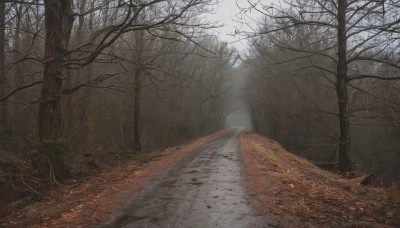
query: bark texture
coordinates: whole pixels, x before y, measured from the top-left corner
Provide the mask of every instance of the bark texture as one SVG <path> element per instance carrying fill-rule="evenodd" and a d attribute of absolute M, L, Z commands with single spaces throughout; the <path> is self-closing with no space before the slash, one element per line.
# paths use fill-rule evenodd
<path fill-rule="evenodd" d="M 348 68 L 347 63 L 347 49 L 346 16 L 347 0 L 338 0 L 338 52 L 337 77 L 337 83 L 336 87 L 338 100 L 339 110 L 340 135 L 339 144 L 339 166 L 340 172 L 344 173 L 352 171 L 352 166 L 350 158 L 351 137 L 350 132 L 350 122 L 348 112 L 348 100 L 349 102 L 347 87 Z"/>
<path fill-rule="evenodd" d="M 45 59 L 43 87 L 41 93 L 41 99 L 38 118 L 38 133 L 40 141 L 47 140 L 55 140 L 61 138 L 63 131 L 63 121 L 61 113 L 61 101 L 63 82 L 64 78 L 62 73 L 63 69 L 63 56 L 67 50 L 73 23 L 73 18 L 71 6 L 72 2 L 69 0 L 45 0 L 45 25 L 46 29 L 45 52 Z"/>
<path fill-rule="evenodd" d="M 5 95 L 6 84 L 5 67 L 5 58 L 4 53 L 5 39 L 4 35 L 5 31 L 5 1 L 0 1 L 0 98 L 4 97 Z M 7 106 L 6 101 L 1 102 L 0 100 L 0 135 L 4 132 L 6 131 L 7 117 Z"/>
<path fill-rule="evenodd" d="M 61 102 L 64 76 L 63 75 L 63 57 L 67 50 L 73 24 L 72 5 L 72 0 L 45 0 L 45 26 L 46 30 L 45 45 L 45 59 L 43 85 L 39 110 L 38 121 L 38 134 L 40 142 L 38 149 L 38 167 L 39 175 L 44 178 L 48 178 L 51 184 L 55 180 L 62 180 L 67 174 L 67 170 L 65 165 L 64 156 L 68 149 L 67 143 L 61 139 L 63 134 L 63 121 L 61 111 Z"/>
<path fill-rule="evenodd" d="M 139 126 L 140 120 L 140 114 L 141 108 L 140 104 L 141 90 L 142 85 L 141 81 L 141 71 L 140 69 L 136 71 L 135 78 L 135 86 L 134 111 L 134 150 L 137 151 L 141 151 L 140 131 L 140 124 Z"/>

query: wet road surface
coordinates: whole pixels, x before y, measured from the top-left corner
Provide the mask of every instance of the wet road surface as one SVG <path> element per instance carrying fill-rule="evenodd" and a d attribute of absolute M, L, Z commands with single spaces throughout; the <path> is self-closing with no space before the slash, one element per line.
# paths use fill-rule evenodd
<path fill-rule="evenodd" d="M 204 228 L 209 227 L 225 227 L 229 228 L 240 227 L 267 227 L 265 218 L 259 216 L 255 216 L 249 204 L 250 199 L 244 188 L 242 172 L 242 162 L 239 149 L 239 138 L 240 130 L 236 130 L 208 143 L 195 150 L 191 151 L 159 174 L 150 179 L 145 185 L 133 193 L 125 206 L 118 210 L 108 222 L 96 227 L 161 227 L 165 228 L 194 227 Z"/>

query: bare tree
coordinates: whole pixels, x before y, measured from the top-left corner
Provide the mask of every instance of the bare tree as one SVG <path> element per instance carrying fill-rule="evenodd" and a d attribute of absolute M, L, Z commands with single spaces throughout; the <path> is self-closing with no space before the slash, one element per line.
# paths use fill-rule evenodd
<path fill-rule="evenodd" d="M 89 82 L 70 88 L 64 88 L 64 69 L 77 69 L 88 65 L 95 61 L 98 56 L 103 56 L 105 51 L 110 47 L 124 34 L 135 31 L 147 31 L 154 36 L 163 38 L 164 31 L 170 30 L 178 35 L 175 41 L 186 40 L 194 42 L 195 36 L 185 34 L 183 28 L 191 30 L 188 34 L 196 34 L 195 27 L 206 29 L 209 23 L 198 23 L 193 19 L 205 12 L 203 8 L 212 1 L 206 0 L 192 0 L 183 2 L 165 1 L 144 1 L 132 2 L 108 1 L 100 2 L 95 6 L 91 5 L 89 11 L 83 13 L 86 3 L 82 1 L 78 13 L 73 13 L 73 2 L 69 0 L 61 1 L 48 0 L 43 2 L 45 15 L 45 43 L 44 74 L 43 81 L 35 82 L 29 85 L 20 87 L 17 90 L 33 86 L 39 83 L 43 83 L 38 116 L 38 134 L 41 142 L 58 144 L 63 135 L 64 126 L 61 107 L 63 93 L 70 93 L 84 87 L 93 85 Z M 78 39 L 82 39 L 82 32 L 83 20 L 86 15 L 90 15 L 92 21 L 94 12 L 104 12 L 103 28 L 100 28 L 82 44 L 69 49 L 71 36 L 74 24 L 74 18 L 78 16 L 77 33 Z M 140 101 L 136 100 L 135 104 L 138 111 L 135 116 L 135 133 L 136 149 L 140 150 L 140 140 L 138 127 L 139 109 Z M 140 95 L 140 83 L 135 83 L 139 86 L 135 90 L 137 100 Z M 140 82 L 141 69 L 137 71 L 136 81 Z M 107 19 L 110 11 L 112 20 Z M 42 173 L 49 173 L 45 168 Z M 60 175 L 58 169 L 56 176 Z M 143 20 L 137 21 L 142 16 Z"/>
<path fill-rule="evenodd" d="M 386 58 L 373 58 L 376 54 L 389 49 L 391 41 L 384 41 L 390 34 L 384 31 L 399 24 L 399 17 L 390 12 L 396 11 L 398 5 L 397 1 L 384 2 L 376 1 L 284 1 L 279 5 L 268 5 L 261 2 L 257 4 L 251 4 L 250 8 L 257 10 L 265 16 L 266 21 L 257 32 L 246 35 L 253 37 L 261 36 L 265 34 L 279 34 L 289 36 L 295 36 L 294 32 L 298 29 L 319 29 L 321 35 L 308 38 L 315 44 L 322 40 L 327 45 L 312 48 L 305 46 L 295 46 L 288 42 L 281 42 L 277 36 L 267 41 L 296 53 L 302 54 L 295 59 L 303 58 L 309 60 L 307 67 L 312 67 L 334 77 L 336 91 L 338 103 L 338 111 L 337 115 L 339 119 L 340 135 L 338 142 L 339 150 L 339 167 L 342 174 L 351 171 L 350 148 L 351 144 L 349 99 L 348 88 L 352 86 L 349 82 L 358 79 L 372 78 L 386 80 L 397 80 L 397 77 L 385 78 L 377 75 L 373 76 L 367 74 L 363 74 L 356 70 L 362 61 L 373 61 L 396 68 L 399 66 Z M 319 64 L 316 58 L 325 59 L 330 62 L 328 66 Z"/>
<path fill-rule="evenodd" d="M 67 172 L 66 163 L 70 164 L 72 176 L 78 173 L 74 160 L 83 155 L 96 157 L 135 151 L 149 151 L 170 145 L 180 143 L 193 137 L 216 130 L 223 126 L 223 119 L 226 114 L 224 102 L 228 85 L 227 81 L 233 62 L 234 51 L 206 31 L 216 26 L 201 16 L 207 12 L 212 0 L 110 1 L 63 1 L 47 0 L 43 1 L 7 1 L 5 5 L 11 9 L 4 14 L 10 26 L 4 33 L 9 43 L 5 48 L 5 76 L 8 82 L 0 99 L 0 104 L 11 104 L 9 114 L 15 122 L 13 140 L 14 145 L 0 145 L 6 150 L 13 151 L 18 143 L 31 149 L 35 144 L 36 166 L 41 176 L 51 180 L 61 180 Z"/>
<path fill-rule="evenodd" d="M 4 97 L 5 95 L 6 84 L 5 65 L 5 52 L 4 54 L 5 38 L 4 36 L 5 32 L 5 1 L 1 1 L 0 4 L 0 97 Z M 0 132 L 4 132 L 6 130 L 7 114 L 7 105 L 5 102 L 1 102 L 0 105 Z"/>

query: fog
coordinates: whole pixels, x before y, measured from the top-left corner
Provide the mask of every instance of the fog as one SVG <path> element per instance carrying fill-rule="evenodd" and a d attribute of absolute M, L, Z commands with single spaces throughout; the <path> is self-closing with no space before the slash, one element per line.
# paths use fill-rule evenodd
<path fill-rule="evenodd" d="M 244 92 L 246 86 L 245 73 L 242 68 L 238 67 L 235 72 L 231 76 L 230 83 L 232 83 L 230 89 L 231 87 L 231 94 L 229 102 L 232 110 L 225 120 L 225 126 L 229 128 L 235 127 L 252 128 L 252 124 L 251 117 L 249 113 L 247 104 L 244 98 L 245 96 Z"/>

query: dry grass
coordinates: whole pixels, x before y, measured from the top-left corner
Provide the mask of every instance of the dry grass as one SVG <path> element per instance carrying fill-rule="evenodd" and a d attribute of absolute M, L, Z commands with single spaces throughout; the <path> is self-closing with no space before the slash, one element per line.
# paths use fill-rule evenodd
<path fill-rule="evenodd" d="M 255 134 L 246 133 L 241 136 L 241 149 L 247 173 L 250 177 L 249 187 L 251 192 L 255 195 L 258 202 L 258 211 L 263 214 L 273 214 L 279 216 L 283 226 L 288 227 L 342 227 L 346 226 L 355 227 L 395 227 L 400 226 L 400 212 L 398 208 L 391 207 L 389 195 L 385 189 L 360 186 L 358 182 L 343 178 L 332 173 L 322 170 L 308 161 L 286 151 L 276 142 Z"/>

